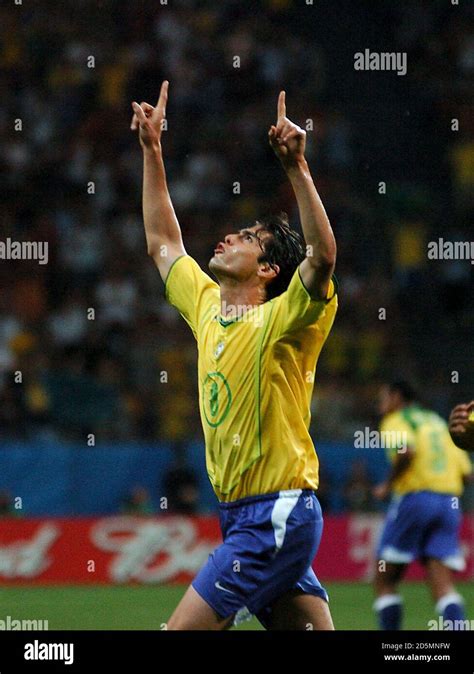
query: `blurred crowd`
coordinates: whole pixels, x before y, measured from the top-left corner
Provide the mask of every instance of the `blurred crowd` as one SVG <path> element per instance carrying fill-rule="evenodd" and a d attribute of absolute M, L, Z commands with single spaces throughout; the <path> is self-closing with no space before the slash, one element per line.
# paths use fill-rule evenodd
<path fill-rule="evenodd" d="M 317 439 L 352 439 L 354 430 L 376 418 L 374 402 L 379 382 L 394 374 L 415 378 L 428 402 L 445 415 L 454 401 L 472 397 L 474 324 L 472 268 L 468 261 L 430 261 L 425 254 L 428 240 L 468 240 L 474 193 L 474 120 L 469 113 L 474 69 L 473 11 L 467 7 L 432 1 L 357 3 L 329 3 L 306 4 L 289 0 L 199 2 L 49 0 L 1 7 L 0 83 L 3 94 L 0 110 L 1 239 L 48 241 L 49 263 L 8 260 L 0 263 L 0 438 L 5 439 L 46 439 L 89 443 L 114 440 L 165 440 L 178 445 L 201 435 L 197 406 L 196 355 L 193 337 L 176 311 L 164 302 L 162 282 L 146 252 L 141 215 L 142 159 L 136 136 L 129 131 L 132 100 L 155 102 L 163 79 L 170 79 L 168 128 L 162 140 L 170 190 L 188 251 L 205 267 L 217 240 L 268 212 L 285 210 L 298 228 L 298 214 L 291 188 L 267 143 L 267 129 L 274 120 L 278 90 L 286 88 L 288 115 L 308 129 L 308 159 L 337 236 L 340 311 L 318 367 L 313 406 L 313 430 Z M 408 75 L 353 71 L 354 53 L 365 49 L 408 52 Z M 347 499 L 367 501 L 355 483 L 347 487 Z"/>

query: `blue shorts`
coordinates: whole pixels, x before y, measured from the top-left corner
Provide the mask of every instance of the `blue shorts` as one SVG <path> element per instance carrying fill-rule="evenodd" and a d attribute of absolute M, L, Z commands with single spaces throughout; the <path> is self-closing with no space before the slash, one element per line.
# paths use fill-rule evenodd
<path fill-rule="evenodd" d="M 254 614 L 264 626 L 268 626 L 272 603 L 287 591 L 294 589 L 329 600 L 327 594 L 320 584 L 311 566 L 321 539 L 323 524 L 321 509 L 314 491 L 297 489 L 259 496 L 245 498 L 234 502 L 220 504 L 220 523 L 224 541 L 212 554 L 191 585 L 222 619 L 235 615 L 234 625 Z"/>
<path fill-rule="evenodd" d="M 462 517 L 458 497 L 426 491 L 420 491 L 394 498 L 390 506 L 377 551 L 378 559 L 397 564 L 408 564 L 416 559 L 423 561 L 428 558 L 437 559 L 452 570 L 461 571 L 466 567 L 459 545 L 459 531 Z"/>

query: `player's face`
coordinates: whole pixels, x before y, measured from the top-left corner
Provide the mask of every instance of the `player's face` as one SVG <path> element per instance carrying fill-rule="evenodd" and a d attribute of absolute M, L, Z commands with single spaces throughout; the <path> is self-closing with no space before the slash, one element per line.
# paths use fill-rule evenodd
<path fill-rule="evenodd" d="M 379 413 L 383 416 L 392 412 L 399 408 L 399 395 L 391 390 L 388 386 L 383 386 L 380 391 L 379 396 Z"/>
<path fill-rule="evenodd" d="M 223 242 L 219 242 L 209 263 L 209 268 L 218 278 L 226 276 L 240 281 L 244 281 L 256 275 L 261 265 L 258 260 L 264 251 L 264 246 L 265 238 L 271 235 L 263 230 L 258 224 L 251 227 L 243 229 L 236 233 L 226 235 Z"/>

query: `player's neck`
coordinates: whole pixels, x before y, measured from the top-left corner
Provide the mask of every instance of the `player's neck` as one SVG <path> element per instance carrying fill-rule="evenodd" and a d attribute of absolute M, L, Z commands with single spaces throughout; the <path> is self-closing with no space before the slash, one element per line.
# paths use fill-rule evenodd
<path fill-rule="evenodd" d="M 258 306 L 265 301 L 265 294 L 261 287 L 253 285 L 246 286 L 240 282 L 236 284 L 225 282 L 221 282 L 220 288 L 221 306 L 221 314 L 224 318 L 230 315 L 240 315 L 246 311 L 250 307 Z"/>

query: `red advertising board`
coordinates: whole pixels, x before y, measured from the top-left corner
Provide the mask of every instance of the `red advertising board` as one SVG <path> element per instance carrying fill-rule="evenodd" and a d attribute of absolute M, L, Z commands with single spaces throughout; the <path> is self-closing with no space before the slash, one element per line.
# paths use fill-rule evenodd
<path fill-rule="evenodd" d="M 121 516 L 87 519 L 0 519 L 0 584 L 122 584 L 127 583 L 150 584 L 189 582 L 205 562 L 209 554 L 221 541 L 218 520 L 214 517 L 181 517 L 168 515 L 148 518 Z M 367 515 L 326 517 L 323 539 L 314 566 L 320 580 L 369 580 L 372 573 L 374 550 L 381 522 L 380 517 Z M 467 563 L 466 571 L 460 576 L 467 579 L 474 578 L 474 516 L 466 516 L 463 523 L 462 543 Z M 421 568 L 414 565 L 410 571 L 410 578 L 421 578 Z"/>
<path fill-rule="evenodd" d="M 329 516 L 325 518 L 323 538 L 313 566 L 321 580 L 371 580 L 373 573 L 375 551 L 383 522 L 383 518 L 379 515 L 356 514 L 345 516 Z M 461 579 L 474 579 L 474 515 L 464 516 L 461 534 L 461 545 L 466 563 L 466 569 L 457 576 Z M 412 580 L 423 578 L 423 569 L 420 564 L 416 563 L 410 566 L 406 578 Z"/>

